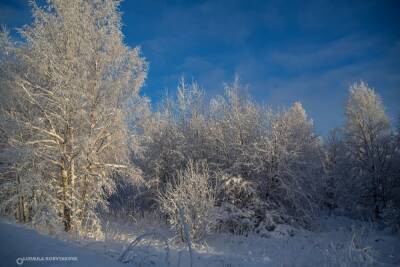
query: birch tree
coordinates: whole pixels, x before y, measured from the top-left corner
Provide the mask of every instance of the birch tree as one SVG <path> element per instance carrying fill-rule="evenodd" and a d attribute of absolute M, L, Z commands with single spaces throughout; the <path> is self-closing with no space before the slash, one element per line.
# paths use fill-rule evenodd
<path fill-rule="evenodd" d="M 345 110 L 346 120 L 345 130 L 347 147 L 352 159 L 354 178 L 359 185 L 362 201 L 372 208 L 374 217 L 379 217 L 381 210 L 385 205 L 387 200 L 387 179 L 389 172 L 391 159 L 393 154 L 392 133 L 389 121 L 380 98 L 373 89 L 363 82 L 353 84 L 350 88 L 349 95 Z"/>
<path fill-rule="evenodd" d="M 6 133 L 10 145 L 23 156 L 17 157 L 13 166 L 20 180 L 16 183 L 29 188 L 23 191 L 25 205 L 29 205 L 29 217 L 35 224 L 48 225 L 62 225 L 65 231 L 74 233 L 78 235 L 87 233 L 96 235 L 100 228 L 97 212 L 99 207 L 107 207 L 106 197 L 116 188 L 112 175 L 116 173 L 121 173 L 133 179 L 140 179 L 140 173 L 129 161 L 130 134 L 127 125 L 127 111 L 132 110 L 132 99 L 139 99 L 138 93 L 146 77 L 147 66 L 140 54 L 139 48 L 129 48 L 124 44 L 121 29 L 121 18 L 118 8 L 118 1 L 106 0 L 94 0 L 90 1 L 76 0 L 71 1 L 49 0 L 48 6 L 40 7 L 33 3 L 32 7 L 34 22 L 20 30 L 23 42 L 17 45 L 10 41 L 1 49 L 12 55 L 12 60 L 19 67 L 10 70 L 7 76 L 12 86 L 12 103 L 2 106 L 4 118 L 2 128 Z M 18 202 L 10 201 L 8 207 L 16 207 Z"/>

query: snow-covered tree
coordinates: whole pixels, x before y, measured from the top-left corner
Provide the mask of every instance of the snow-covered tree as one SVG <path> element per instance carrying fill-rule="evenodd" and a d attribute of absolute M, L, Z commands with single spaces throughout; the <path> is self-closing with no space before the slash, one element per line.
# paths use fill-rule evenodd
<path fill-rule="evenodd" d="M 360 201 L 365 205 L 369 206 L 371 212 L 375 217 L 379 217 L 382 209 L 386 204 L 388 193 L 388 181 L 393 152 L 393 136 L 389 121 L 380 98 L 373 89 L 363 82 L 353 84 L 350 88 L 349 95 L 345 110 L 346 118 L 345 132 L 346 144 L 350 158 L 352 162 L 352 169 L 353 177 L 346 177 L 349 179 L 354 179 L 354 183 L 360 188 L 356 192 L 360 194 Z"/>
<path fill-rule="evenodd" d="M 243 185 L 251 183 L 256 197 L 251 201 L 244 201 L 243 205 L 228 206 L 219 200 L 217 205 L 224 208 L 225 218 L 219 222 L 236 221 L 234 229 L 226 225 L 221 227 L 233 231 L 242 232 L 255 229 L 263 221 L 274 217 L 275 222 L 280 223 L 284 222 L 308 226 L 313 214 L 312 210 L 320 200 L 318 197 L 319 187 L 318 183 L 322 184 L 322 156 L 319 138 L 314 134 L 312 121 L 308 119 L 306 114 L 300 103 L 296 103 L 289 109 L 277 113 L 257 104 L 244 94 L 237 78 L 233 84 L 225 86 L 225 95 L 213 97 L 207 106 L 203 101 L 203 93 L 195 83 L 188 85 L 181 79 L 176 99 L 171 98 L 165 99 L 161 109 L 148 120 L 145 132 L 147 143 L 145 141 L 144 172 L 150 181 L 154 177 L 160 191 L 165 190 L 165 186 L 176 179 L 177 171 L 185 167 L 189 159 L 199 162 L 207 162 L 210 175 L 216 178 L 216 184 L 225 184 L 224 177 L 229 177 Z M 253 215 L 251 228 L 243 215 L 244 213 Z M 228 218 L 228 212 L 239 218 Z M 242 224 L 237 220 L 243 216 Z M 239 210 L 243 211 L 241 216 L 237 214 Z"/>
<path fill-rule="evenodd" d="M 305 226 L 309 225 L 312 221 L 316 204 L 320 202 L 319 198 L 322 172 L 322 161 L 321 144 L 319 138 L 313 133 L 313 124 L 312 120 L 308 119 L 307 115 L 300 102 L 296 102 L 290 109 L 279 112 L 272 116 L 268 132 L 263 146 L 264 157 L 268 159 L 265 168 L 266 173 L 262 188 L 264 197 L 278 204 L 279 207 L 285 209 L 279 213 Z"/>
<path fill-rule="evenodd" d="M 20 30 L 23 42 L 17 44 L 7 41 L 1 52 L 10 55 L 10 62 L 17 67 L 10 68 L 5 76 L 10 85 L 12 100 L 9 104 L 2 105 L 3 115 L 2 128 L 6 133 L 9 143 L 19 155 L 13 163 L 17 178 L 15 185 L 18 193 L 9 204 L 16 209 L 21 201 L 28 207 L 30 220 L 37 225 L 63 225 L 64 230 L 78 235 L 87 233 L 95 235 L 100 227 L 96 210 L 107 205 L 106 196 L 114 191 L 115 185 L 112 175 L 118 173 L 131 178 L 140 178 L 139 170 L 130 164 L 129 156 L 131 143 L 127 116 L 132 108 L 132 102 L 140 100 L 138 93 L 146 77 L 147 66 L 140 54 L 139 48 L 131 49 L 124 44 L 121 29 L 121 18 L 118 8 L 118 1 L 106 0 L 85 1 L 81 0 L 70 1 L 50 0 L 47 6 L 42 7 L 32 4 L 34 23 Z"/>

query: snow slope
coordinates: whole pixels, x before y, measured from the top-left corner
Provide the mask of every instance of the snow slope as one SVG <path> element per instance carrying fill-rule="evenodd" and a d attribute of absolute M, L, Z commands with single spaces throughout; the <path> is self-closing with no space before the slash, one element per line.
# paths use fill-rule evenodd
<path fill-rule="evenodd" d="M 0 266 L 4 267 L 17 266 L 78 266 L 87 267 L 91 266 L 96 267 L 110 267 L 127 266 L 114 260 L 108 257 L 99 251 L 92 250 L 89 248 L 83 248 L 70 242 L 67 242 L 43 235 L 33 230 L 3 221 L 0 221 L 0 238 L 1 242 L 0 251 Z M 18 258 L 27 257 L 77 257 L 77 261 L 40 261 L 36 262 L 32 261 L 26 261 L 19 265 L 15 262 Z"/>
<path fill-rule="evenodd" d="M 263 238 L 257 235 L 235 236 L 228 234 L 217 234 L 207 239 L 204 244 L 195 248 L 193 262 L 194 267 L 207 266 L 245 267 L 278 266 L 366 266 L 400 266 L 400 236 L 379 229 L 378 225 L 349 219 L 342 217 L 325 217 L 319 219 L 320 225 L 316 232 L 293 229 L 287 226 L 281 226 L 275 231 Z M 132 240 L 142 233 L 147 232 L 161 231 L 163 235 L 168 237 L 169 247 L 168 251 L 170 266 L 190 267 L 190 258 L 186 247 L 181 244 L 174 242 L 171 234 L 159 227 L 150 229 L 149 225 L 143 227 L 132 224 L 112 223 L 106 224 L 106 242 L 94 242 L 82 240 L 79 244 L 59 240 L 38 233 L 33 230 L 20 226 L 0 221 L 0 238 L 1 242 L 0 257 L 0 266 L 18 266 L 15 259 L 26 256 L 68 256 L 77 257 L 78 261 L 68 262 L 24 262 L 22 266 L 106 266 L 110 267 L 119 266 L 150 266 L 157 267 L 166 266 L 165 261 L 166 252 L 164 243 L 156 238 L 146 237 L 144 241 L 139 243 L 126 257 L 131 260 L 125 264 L 116 261 L 120 254 Z"/>

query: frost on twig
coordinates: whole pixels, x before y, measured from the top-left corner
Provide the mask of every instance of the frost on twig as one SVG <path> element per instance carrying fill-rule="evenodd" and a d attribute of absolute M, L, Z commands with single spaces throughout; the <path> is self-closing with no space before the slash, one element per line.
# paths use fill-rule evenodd
<path fill-rule="evenodd" d="M 168 242 L 166 237 L 165 237 L 161 234 L 156 232 L 152 232 L 150 233 L 146 233 L 139 236 L 131 242 L 127 248 L 123 251 L 118 259 L 118 261 L 125 263 L 129 262 L 133 259 L 129 258 L 129 253 L 143 240 L 147 237 L 153 236 L 154 237 L 160 238 L 164 242 L 165 246 L 165 257 L 164 261 L 166 265 L 166 266 L 170 266 L 170 250 Z"/>

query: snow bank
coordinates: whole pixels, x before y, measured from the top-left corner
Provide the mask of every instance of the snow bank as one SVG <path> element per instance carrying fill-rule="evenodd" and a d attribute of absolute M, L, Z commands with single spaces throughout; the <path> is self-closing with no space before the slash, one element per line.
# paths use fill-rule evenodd
<path fill-rule="evenodd" d="M 127 266 L 114 259 L 108 257 L 101 252 L 81 247 L 72 243 L 56 239 L 48 236 L 42 235 L 35 231 L 30 229 L 3 221 L 0 221 L 0 238 L 1 242 L 0 249 L 0 265 L 5 267 L 14 266 L 62 266 L 87 267 L 91 266 L 96 267 L 112 267 Z M 24 257 L 38 257 L 35 262 L 28 259 L 23 261 Z M 70 259 L 62 258 L 55 258 L 47 261 L 45 257 L 71 257 Z M 22 260 L 18 260 L 21 265 L 17 264 L 17 258 Z"/>

